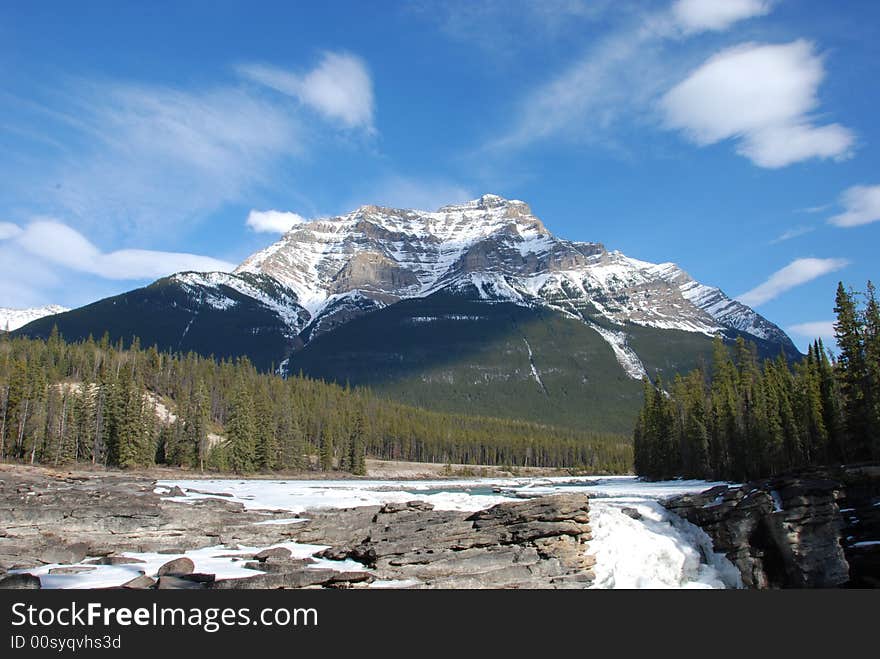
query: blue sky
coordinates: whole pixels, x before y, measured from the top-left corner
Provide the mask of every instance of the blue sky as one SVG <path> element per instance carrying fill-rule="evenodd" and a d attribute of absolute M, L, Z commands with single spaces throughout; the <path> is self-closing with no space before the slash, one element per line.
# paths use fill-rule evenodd
<path fill-rule="evenodd" d="M 676 262 L 696 277 L 750 303 L 803 344 L 815 332 L 827 333 L 838 279 L 862 290 L 867 279 L 880 280 L 876 257 L 880 236 L 880 87 L 880 6 L 876 2 L 800 0 L 685 0 L 614 2 L 609 0 L 345 2 L 168 2 L 3 3 L 0 7 L 0 306 L 79 305 L 141 285 L 176 269 L 226 267 L 273 241 L 278 235 L 245 225 L 251 211 L 290 211 L 306 218 L 341 213 L 367 203 L 430 209 L 490 192 L 527 201 L 553 232 L 569 239 L 598 241 L 639 259 Z"/>

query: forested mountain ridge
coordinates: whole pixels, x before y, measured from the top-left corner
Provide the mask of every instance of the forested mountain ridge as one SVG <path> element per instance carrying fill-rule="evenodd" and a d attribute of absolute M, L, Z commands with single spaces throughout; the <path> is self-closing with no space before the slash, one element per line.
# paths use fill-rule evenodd
<path fill-rule="evenodd" d="M 157 464 L 235 472 L 320 469 L 363 473 L 365 456 L 425 462 L 567 467 L 591 473 L 629 471 L 632 457 L 631 441 L 623 435 L 598 434 L 518 421 L 437 413 L 379 399 L 365 389 L 352 389 L 297 376 L 287 378 L 261 373 L 246 359 L 217 361 L 194 354 L 165 354 L 153 347 L 143 350 L 136 339 L 131 347 L 111 344 L 108 337 L 69 344 L 54 332 L 47 341 L 0 336 L 0 460 L 59 465 L 78 462 L 137 468 Z"/>

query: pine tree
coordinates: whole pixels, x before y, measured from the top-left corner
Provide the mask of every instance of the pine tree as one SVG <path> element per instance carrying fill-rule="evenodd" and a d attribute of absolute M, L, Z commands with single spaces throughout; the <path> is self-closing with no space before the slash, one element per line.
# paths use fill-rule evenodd
<path fill-rule="evenodd" d="M 875 288 L 872 282 L 868 280 L 867 285 L 866 304 L 864 316 L 864 337 L 866 368 L 866 389 L 865 394 L 867 411 L 866 430 L 870 439 L 868 443 L 871 460 L 880 460 L 880 305 L 877 300 Z"/>
<path fill-rule="evenodd" d="M 868 370 L 865 356 L 864 329 L 860 321 L 857 306 L 852 292 L 846 290 L 840 281 L 837 291 L 834 310 L 837 316 L 835 327 L 835 335 L 840 351 L 837 361 L 839 382 L 843 401 L 844 425 L 846 432 L 844 440 L 844 460 L 864 459 L 868 453 L 867 444 L 870 402 L 867 397 L 868 385 Z"/>
<path fill-rule="evenodd" d="M 349 448 L 348 467 L 351 472 L 356 475 L 366 475 L 365 452 L 365 439 L 364 418 L 362 412 L 356 412 L 349 440 Z"/>
<path fill-rule="evenodd" d="M 334 438 L 331 430 L 326 423 L 320 426 L 318 435 L 319 453 L 319 466 L 322 471 L 331 471 L 333 468 Z"/>
<path fill-rule="evenodd" d="M 256 423 L 256 456 L 258 469 L 269 471 L 276 469 L 279 464 L 279 448 L 277 438 L 277 426 L 270 401 L 267 392 L 261 390 L 255 403 Z"/>
<path fill-rule="evenodd" d="M 253 398 L 245 382 L 239 381 L 234 392 L 231 404 L 230 415 L 226 425 L 230 468 L 239 473 L 245 473 L 253 471 L 256 466 L 256 448 L 255 443 L 256 425 L 253 413 Z"/>

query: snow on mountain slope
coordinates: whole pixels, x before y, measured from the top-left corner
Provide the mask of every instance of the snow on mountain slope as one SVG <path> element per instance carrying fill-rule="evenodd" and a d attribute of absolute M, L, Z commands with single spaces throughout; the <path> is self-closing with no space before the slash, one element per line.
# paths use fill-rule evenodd
<path fill-rule="evenodd" d="M 289 330 L 291 337 L 297 335 L 304 327 L 309 317 L 299 304 L 296 294 L 272 278 L 261 274 L 246 274 L 238 275 L 220 272 L 199 273 L 195 272 L 181 272 L 170 277 L 170 281 L 177 283 L 201 304 L 207 305 L 217 310 L 226 310 L 234 307 L 239 303 L 223 290 L 228 288 L 256 301 L 276 313 Z"/>
<path fill-rule="evenodd" d="M 13 331 L 37 319 L 56 314 L 68 311 L 67 308 L 57 305 L 48 305 L 43 307 L 21 309 L 11 308 L 0 308 L 0 331 Z"/>
<path fill-rule="evenodd" d="M 440 208 L 434 212 L 364 206 L 348 214 L 297 225 L 274 244 L 246 259 L 235 272 L 267 274 L 292 290 L 310 316 L 309 337 L 325 331 L 360 314 L 409 298 L 422 297 L 441 290 L 468 292 L 488 301 L 506 301 L 521 305 L 552 308 L 580 319 L 604 336 L 629 377 L 640 377 L 645 372 L 634 352 L 626 346 L 625 323 L 711 335 L 730 328 L 764 339 L 789 345 L 790 341 L 783 331 L 746 306 L 726 296 L 721 290 L 698 283 L 673 263 L 654 264 L 606 250 L 603 244 L 567 241 L 552 235 L 524 202 L 485 195 L 476 200 Z M 593 322 L 602 319 L 622 329 L 604 329 Z"/>

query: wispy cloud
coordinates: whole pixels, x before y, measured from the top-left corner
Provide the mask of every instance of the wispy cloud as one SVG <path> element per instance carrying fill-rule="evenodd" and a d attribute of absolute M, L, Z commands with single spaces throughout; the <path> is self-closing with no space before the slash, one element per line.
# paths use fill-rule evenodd
<path fill-rule="evenodd" d="M 613 128 L 625 120 L 640 120 L 654 122 L 655 104 L 662 93 L 670 88 L 679 75 L 678 66 L 668 54 L 668 46 L 708 30 L 721 31 L 739 21 L 770 12 L 771 3 L 758 0 L 679 0 L 663 10 L 639 12 L 635 22 L 628 16 L 621 26 L 596 43 L 565 70 L 528 92 L 519 103 L 514 124 L 500 137 L 489 143 L 490 148 L 518 148 L 555 135 L 607 142 Z"/>
<path fill-rule="evenodd" d="M 850 130 L 838 124 L 817 125 L 810 113 L 819 106 L 818 89 L 825 76 L 823 60 L 816 52 L 813 44 L 803 39 L 780 45 L 743 44 L 717 53 L 664 95 L 661 104 L 667 127 L 682 131 L 689 140 L 700 146 L 711 145 L 726 139 L 737 140 L 737 152 L 763 168 L 778 168 L 812 158 L 844 159 L 850 155 L 856 138 Z"/>
<path fill-rule="evenodd" d="M 880 184 L 870 186 L 855 186 L 848 189 L 841 195 L 840 202 L 845 211 L 830 218 L 829 223 L 841 227 L 853 227 L 880 221 Z"/>
<path fill-rule="evenodd" d="M 362 59 L 349 53 L 326 52 L 316 68 L 304 74 L 300 74 L 276 67 L 260 64 L 241 65 L 238 69 L 241 74 L 253 81 L 296 99 L 328 118 L 340 122 L 349 128 L 362 128 L 372 132 L 374 119 L 375 107 L 372 79 L 365 63 Z"/>
<path fill-rule="evenodd" d="M 648 31 L 636 31 L 611 35 L 592 48 L 588 56 L 576 62 L 560 74 L 532 90 L 520 101 L 514 125 L 499 138 L 489 144 L 493 149 L 518 148 L 559 134 L 586 139 L 602 138 L 618 123 L 644 108 L 650 99 L 664 87 L 663 74 L 654 64 L 657 60 L 651 53 L 655 44 Z M 633 65 L 639 59 L 640 65 Z"/>
<path fill-rule="evenodd" d="M 300 215 L 292 212 L 272 210 L 263 211 L 251 210 L 248 215 L 246 225 L 254 231 L 260 233 L 285 233 L 297 224 L 301 224 L 308 221 Z"/>
<path fill-rule="evenodd" d="M 789 240 L 815 231 L 815 227 L 805 226 L 799 226 L 787 230 L 768 243 L 771 244 L 775 244 Z"/>
<path fill-rule="evenodd" d="M 846 259 L 832 258 L 802 258 L 794 261 L 771 275 L 766 281 L 738 297 L 741 302 L 750 306 L 758 306 L 776 298 L 786 292 L 796 287 L 811 281 L 821 276 L 842 269 L 850 263 Z"/>
<path fill-rule="evenodd" d="M 803 213 L 814 214 L 823 212 L 827 210 L 831 207 L 831 204 L 824 204 L 815 206 L 803 208 L 798 211 Z"/>
<path fill-rule="evenodd" d="M 824 340 L 831 340 L 832 344 L 835 340 L 834 320 L 828 320 L 824 321 L 814 321 L 797 324 L 788 327 L 788 332 L 797 336 L 809 339 L 813 339 L 820 338 Z"/>
<path fill-rule="evenodd" d="M 39 218 L 29 224 L 2 244 L 5 249 L 10 242 L 16 250 L 26 252 L 46 265 L 55 265 L 69 270 L 96 275 L 103 278 L 117 280 L 134 280 L 160 277 L 183 270 L 216 271 L 232 271 L 234 264 L 210 257 L 186 253 L 138 249 L 123 249 L 104 253 L 83 235 L 67 225 L 51 218 Z"/>
<path fill-rule="evenodd" d="M 299 119 L 279 104 L 234 87 L 197 91 L 184 91 L 167 87 L 101 83 L 79 85 L 74 103 L 84 147 L 58 165 L 57 184 L 52 191 L 57 205 L 53 210 L 89 226 L 127 235 L 154 233 L 203 216 L 231 202 L 238 201 L 256 186 L 268 182 L 283 159 L 304 153 L 304 140 Z"/>
<path fill-rule="evenodd" d="M 269 89 L 265 83 L 248 84 L 232 71 L 227 83 L 188 87 L 107 80 L 69 79 L 49 92 L 44 90 L 19 103 L 19 123 L 30 121 L 44 133 L 63 135 L 63 147 L 31 166 L 32 171 L 17 173 L 25 189 L 33 190 L 30 208 L 35 212 L 64 217 L 72 224 L 88 231 L 99 229 L 109 236 L 145 239 L 185 224 L 192 225 L 231 203 L 242 203 L 255 194 L 284 184 L 290 187 L 290 175 L 324 136 L 350 130 L 352 126 L 371 130 L 375 109 L 370 74 L 361 59 L 346 53 L 325 53 L 315 67 L 297 73 L 299 102 Z M 283 69 L 265 69 L 264 73 L 284 75 Z"/>
<path fill-rule="evenodd" d="M 539 3 L 532 0 L 470 0 L 455 2 L 440 0 L 412 0 L 406 3 L 401 3 L 406 13 L 423 19 L 438 26 L 441 32 L 450 38 L 466 44 L 470 48 L 477 47 L 488 53 L 504 56 L 521 49 L 526 39 L 532 44 L 541 44 L 543 39 L 554 38 L 569 31 L 582 29 L 584 25 L 601 18 L 621 4 L 612 0 L 543 0 Z"/>

